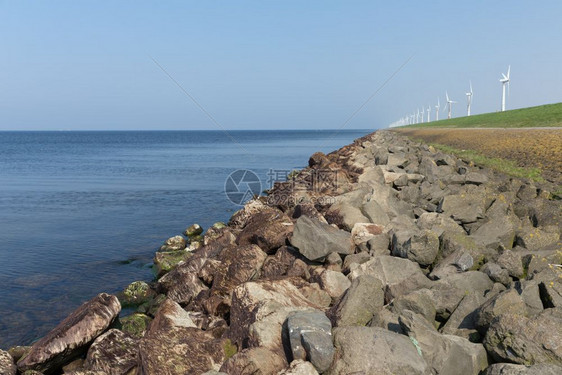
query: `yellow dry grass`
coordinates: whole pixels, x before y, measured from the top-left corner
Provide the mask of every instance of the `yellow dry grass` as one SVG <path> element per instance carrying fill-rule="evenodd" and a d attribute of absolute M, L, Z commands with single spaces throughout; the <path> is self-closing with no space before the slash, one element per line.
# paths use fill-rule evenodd
<path fill-rule="evenodd" d="M 507 159 L 513 161 L 519 166 L 525 168 L 536 168 L 540 169 L 544 178 L 559 184 L 562 180 L 562 129 L 513 128 L 477 129 L 476 128 L 458 129 L 434 128 L 425 128 L 423 129 L 399 129 L 398 131 L 412 138 L 421 139 L 428 143 L 435 143 L 449 146 L 462 150 L 474 150 L 487 157 Z"/>

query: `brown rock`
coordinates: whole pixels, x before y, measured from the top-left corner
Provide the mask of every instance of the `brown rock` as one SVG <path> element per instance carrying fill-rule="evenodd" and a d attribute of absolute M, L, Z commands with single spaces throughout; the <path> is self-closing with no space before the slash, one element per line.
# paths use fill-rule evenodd
<path fill-rule="evenodd" d="M 250 349 L 246 349 L 236 354 L 225 362 L 219 371 L 232 375 L 274 375 L 286 368 L 286 360 L 278 354 L 264 348 L 252 348 Z"/>
<path fill-rule="evenodd" d="M 44 337 L 33 345 L 28 355 L 18 362 L 18 369 L 22 372 L 28 370 L 35 370 L 47 373 L 52 372 L 82 352 L 88 344 L 105 331 L 118 315 L 121 309 L 118 299 L 114 296 L 102 293 L 82 305 L 72 313 Z"/>
<path fill-rule="evenodd" d="M 261 211 L 252 216 L 238 237 L 237 242 L 240 245 L 256 244 L 268 254 L 272 254 L 277 249 L 285 244 L 287 239 L 293 230 L 293 225 L 291 220 L 281 211 L 277 209 Z"/>
<path fill-rule="evenodd" d="M 97 338 L 93 343 L 88 351 L 87 357 L 83 367 L 88 370 L 95 371 L 101 371 L 109 375 L 125 375 L 136 366 L 137 362 L 138 344 L 138 340 L 116 329 L 111 329 Z"/>

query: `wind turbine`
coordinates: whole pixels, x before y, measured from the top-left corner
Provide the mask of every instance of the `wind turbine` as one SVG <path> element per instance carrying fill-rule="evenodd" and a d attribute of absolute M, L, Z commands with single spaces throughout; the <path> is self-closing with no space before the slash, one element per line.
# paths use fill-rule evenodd
<path fill-rule="evenodd" d="M 425 113 L 425 109 L 422 105 L 421 118 L 421 123 L 425 122 L 424 121 Z"/>
<path fill-rule="evenodd" d="M 509 90 L 510 76 L 510 66 L 508 66 L 507 77 L 506 75 L 502 73 L 503 78 L 499 80 L 502 84 L 502 101 L 501 112 L 505 111 L 506 88 L 506 84 L 508 86 L 508 90 Z"/>
<path fill-rule="evenodd" d="M 467 116 L 470 116 L 471 114 L 471 105 L 473 93 L 472 85 L 470 81 L 470 92 L 468 92 L 466 93 L 467 97 Z"/>
<path fill-rule="evenodd" d="M 456 101 L 452 101 L 448 96 L 448 94 L 446 91 L 446 99 L 448 106 L 448 119 L 451 119 L 452 115 L 452 104 L 457 103 Z"/>
<path fill-rule="evenodd" d="M 430 117 L 430 113 L 431 107 L 432 106 L 428 105 L 427 110 L 427 122 L 429 123 L 431 121 Z"/>
<path fill-rule="evenodd" d="M 436 121 L 440 120 L 439 119 L 439 115 L 440 105 L 439 99 L 438 97 L 438 102 L 436 106 L 435 107 L 436 111 L 435 115 L 436 113 Z"/>

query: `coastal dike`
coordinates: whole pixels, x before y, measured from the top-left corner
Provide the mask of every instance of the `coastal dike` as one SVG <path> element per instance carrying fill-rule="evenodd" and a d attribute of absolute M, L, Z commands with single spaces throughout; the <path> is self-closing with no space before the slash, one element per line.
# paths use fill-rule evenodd
<path fill-rule="evenodd" d="M 562 202 L 548 187 L 486 169 L 390 131 L 377 131 L 329 154 L 314 153 L 307 168 L 292 174 L 289 181 L 278 183 L 264 196 L 251 200 L 225 224 L 219 223 L 207 229 L 192 224 L 183 234 L 168 238 L 154 256 L 156 278 L 153 282 L 136 281 L 116 296 L 103 293 L 82 305 L 44 337 L 29 347 L 21 346 L 0 352 L 0 374 L 131 374 L 154 375 L 181 374 L 302 374 L 490 374 L 562 374 Z"/>

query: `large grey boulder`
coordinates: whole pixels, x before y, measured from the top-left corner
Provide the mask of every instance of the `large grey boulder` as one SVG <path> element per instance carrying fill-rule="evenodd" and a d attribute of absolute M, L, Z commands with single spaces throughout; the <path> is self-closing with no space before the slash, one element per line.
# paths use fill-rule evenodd
<path fill-rule="evenodd" d="M 437 234 L 429 230 L 422 231 L 395 231 L 392 238 L 392 255 L 409 259 L 423 266 L 427 266 L 433 263 L 439 252 L 439 239 Z"/>
<path fill-rule="evenodd" d="M 93 371 L 101 371 L 109 375 L 123 375 L 127 374 L 137 365 L 138 347 L 138 339 L 132 337 L 116 329 L 111 329 L 97 338 L 90 347 L 83 367 L 88 370 Z"/>
<path fill-rule="evenodd" d="M 405 295 L 397 297 L 392 304 L 392 310 L 398 314 L 402 313 L 403 311 L 408 310 L 421 315 L 429 322 L 434 322 L 436 315 L 436 308 L 431 296 L 431 292 L 427 289 L 421 289 Z"/>
<path fill-rule="evenodd" d="M 335 359 L 331 367 L 326 373 L 331 375 L 342 374 L 384 375 L 428 374 L 428 367 L 420 352 L 408 337 L 377 327 L 340 327 L 333 330 L 336 352 Z"/>
<path fill-rule="evenodd" d="M 0 374 L 5 375 L 16 375 L 17 370 L 16 363 L 15 365 L 14 360 L 12 357 L 8 352 L 1 350 L 0 351 Z"/>
<path fill-rule="evenodd" d="M 297 248 L 301 254 L 310 260 L 315 261 L 323 260 L 329 254 L 333 252 L 346 255 L 353 253 L 354 247 L 352 246 L 350 233 L 333 227 L 327 224 L 323 223 L 316 219 L 305 216 L 300 216 L 294 227 L 294 231 L 291 240 L 291 244 Z"/>
<path fill-rule="evenodd" d="M 497 363 L 489 366 L 482 375 L 557 375 L 562 374 L 562 367 L 554 364 L 543 363 L 529 366 L 507 363 Z"/>
<path fill-rule="evenodd" d="M 492 281 L 500 283 L 507 287 L 511 286 L 512 281 L 507 270 L 503 268 L 497 264 L 492 262 L 487 262 L 484 266 L 480 268 L 480 271 L 486 273 Z"/>
<path fill-rule="evenodd" d="M 498 362 L 509 362 L 528 365 L 546 362 L 562 366 L 562 360 L 562 320 L 562 311 L 559 307 L 545 310 L 536 316 L 529 318 L 516 314 L 507 313 L 500 316 L 492 322 L 487 332 L 483 343 L 489 354 Z"/>
<path fill-rule="evenodd" d="M 329 314 L 335 326 L 365 326 L 372 318 L 375 313 L 383 307 L 384 303 L 384 291 L 383 286 L 380 280 L 370 275 L 366 274 L 355 278 L 349 288 L 338 302 L 331 310 Z"/>
<path fill-rule="evenodd" d="M 329 368 L 332 362 L 334 354 L 334 347 L 332 341 L 331 322 L 322 311 L 301 311 L 293 312 L 288 315 L 286 323 L 288 336 L 293 360 L 309 360 L 319 372 L 324 372 Z"/>
<path fill-rule="evenodd" d="M 463 369 L 463 374 L 470 374 L 477 375 L 481 371 L 486 368 L 488 364 L 486 352 L 482 344 L 478 344 L 472 343 L 464 338 L 453 336 L 442 335 L 436 331 L 433 325 L 420 315 L 406 309 L 399 317 L 400 324 L 405 333 L 417 344 L 425 360 L 435 373 L 440 374 L 458 374 L 459 369 Z"/>
<path fill-rule="evenodd" d="M 57 369 L 83 352 L 87 345 L 106 330 L 119 314 L 121 307 L 117 297 L 102 293 L 80 306 L 45 336 L 34 344 L 28 354 L 17 363 L 19 371 L 34 370 L 48 373 Z"/>
<path fill-rule="evenodd" d="M 385 301 L 388 302 L 396 297 L 418 289 L 424 288 L 429 286 L 431 282 L 423 273 L 418 264 L 406 259 L 390 256 L 378 256 L 365 263 L 361 264 L 349 274 L 351 280 L 365 274 L 370 275 L 380 280 L 385 290 Z"/>
<path fill-rule="evenodd" d="M 483 196 L 478 194 L 460 194 L 456 195 L 448 195 L 443 198 L 438 207 L 438 212 L 442 212 L 448 216 L 452 217 L 454 220 L 463 224 L 472 223 L 484 217 L 485 205 L 485 201 Z"/>
<path fill-rule="evenodd" d="M 469 293 L 463 297 L 458 305 L 451 314 L 444 326 L 441 328 L 440 332 L 444 334 L 454 335 L 466 338 L 473 342 L 481 341 L 481 337 L 476 328 L 476 319 L 479 308 L 487 299 L 482 293 Z"/>
<path fill-rule="evenodd" d="M 527 316 L 527 311 L 525 303 L 519 294 L 516 289 L 509 289 L 495 296 L 483 304 L 479 309 L 476 315 L 476 327 L 481 333 L 485 333 L 494 319 L 506 313 L 517 314 L 521 316 Z"/>
<path fill-rule="evenodd" d="M 483 294 L 487 291 L 492 289 L 494 283 L 484 273 L 477 271 L 469 271 L 461 274 L 454 274 L 439 280 L 433 283 L 430 288 L 432 298 L 435 304 L 438 319 L 444 321 L 448 319 L 451 314 L 456 308 L 465 295 L 473 293 L 478 293 Z"/>

